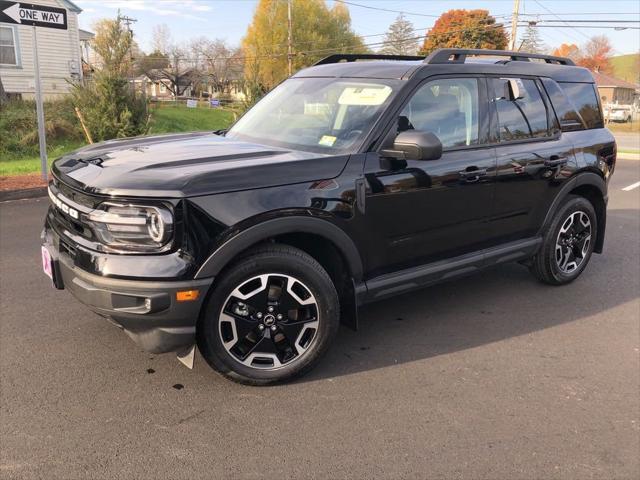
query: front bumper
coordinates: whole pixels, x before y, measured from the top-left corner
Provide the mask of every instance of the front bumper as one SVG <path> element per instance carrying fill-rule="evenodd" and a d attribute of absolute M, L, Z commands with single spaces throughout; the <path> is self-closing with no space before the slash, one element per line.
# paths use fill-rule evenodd
<path fill-rule="evenodd" d="M 92 274 L 76 266 L 70 255 L 60 248 L 60 239 L 55 232 L 45 227 L 42 236 L 42 244 L 49 252 L 53 261 L 54 285 L 60 289 L 65 289 L 94 312 L 109 319 L 123 330 L 145 350 L 155 353 L 178 351 L 194 344 L 196 324 L 208 290 L 213 282 L 213 278 L 182 281 L 131 280 L 111 278 Z M 176 292 L 184 290 L 199 290 L 199 295 L 196 300 L 181 302 L 176 301 Z"/>

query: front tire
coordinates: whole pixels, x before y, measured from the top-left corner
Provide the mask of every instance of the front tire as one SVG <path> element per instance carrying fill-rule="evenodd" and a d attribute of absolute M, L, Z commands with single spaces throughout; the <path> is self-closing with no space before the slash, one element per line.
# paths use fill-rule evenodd
<path fill-rule="evenodd" d="M 544 283 L 552 285 L 562 285 L 572 282 L 584 271 L 591 257 L 596 240 L 597 230 L 597 218 L 593 205 L 585 197 L 570 195 L 558 210 L 543 235 L 543 243 L 539 251 L 532 260 L 531 271 L 535 277 Z"/>
<path fill-rule="evenodd" d="M 286 245 L 272 244 L 257 249 L 240 259 L 215 280 L 214 287 L 198 326 L 198 344 L 203 357 L 214 370 L 239 383 L 255 385 L 265 385 L 290 380 L 309 371 L 320 359 L 336 336 L 339 325 L 339 299 L 331 278 L 317 261 L 301 250 Z"/>

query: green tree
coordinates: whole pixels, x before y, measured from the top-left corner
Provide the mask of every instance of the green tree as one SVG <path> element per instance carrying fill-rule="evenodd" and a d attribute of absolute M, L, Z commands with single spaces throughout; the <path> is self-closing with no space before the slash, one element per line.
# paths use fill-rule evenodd
<path fill-rule="evenodd" d="M 523 35 L 521 44 L 518 50 L 522 52 L 531 53 L 544 53 L 546 49 L 542 40 L 538 29 L 535 22 L 530 22 L 527 26 L 525 31 Z"/>
<path fill-rule="evenodd" d="M 91 80 L 83 84 L 73 85 L 72 96 L 74 106 L 80 110 L 83 115 L 85 123 L 94 141 L 137 135 L 146 131 L 146 103 L 142 97 L 137 97 L 128 79 L 133 70 L 133 49 L 135 44 L 131 33 L 125 27 L 119 14 L 116 19 L 103 19 L 98 22 L 93 46 L 101 61 Z"/>
<path fill-rule="evenodd" d="M 506 33 L 502 24 L 497 24 L 495 18 L 491 16 L 487 10 L 478 9 L 476 10 L 450 10 L 442 14 L 436 21 L 434 25 L 428 32 L 419 54 L 426 55 L 439 48 L 468 48 L 491 49 L 504 49 L 508 43 Z"/>
<path fill-rule="evenodd" d="M 392 24 L 386 34 L 383 46 L 379 53 L 394 55 L 415 55 L 418 49 L 418 43 L 413 24 L 401 14 L 400 14 Z"/>
<path fill-rule="evenodd" d="M 352 31 L 349 12 L 345 5 L 336 2 L 330 10 L 324 0 L 292 0 L 292 41 L 294 49 L 293 70 L 295 71 L 310 65 L 329 54 L 342 52 L 359 53 L 367 51 L 360 37 Z M 279 0 L 259 0 L 253 19 L 242 42 L 242 48 L 245 59 L 245 74 L 253 78 L 264 87 L 271 88 L 287 76 L 287 2 Z"/>

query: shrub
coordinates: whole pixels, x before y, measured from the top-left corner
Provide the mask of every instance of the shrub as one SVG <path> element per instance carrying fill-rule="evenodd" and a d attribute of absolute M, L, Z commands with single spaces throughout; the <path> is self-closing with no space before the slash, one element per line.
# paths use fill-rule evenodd
<path fill-rule="evenodd" d="M 146 118 L 147 114 L 146 103 L 143 97 L 135 95 L 126 78 L 104 72 L 95 73 L 93 81 L 84 85 L 75 85 L 72 91 L 73 104 L 80 110 L 87 128 L 94 142 L 111 139 L 138 135 L 146 132 L 147 126 Z"/>
<path fill-rule="evenodd" d="M 37 118 L 35 101 L 12 100 L 0 106 L 0 156 L 7 157 L 37 156 L 39 152 Z M 83 136 L 79 122 L 75 114 L 71 98 L 62 99 L 44 102 L 45 122 L 45 128 L 47 144 L 52 147 L 59 144 L 82 141 Z"/>

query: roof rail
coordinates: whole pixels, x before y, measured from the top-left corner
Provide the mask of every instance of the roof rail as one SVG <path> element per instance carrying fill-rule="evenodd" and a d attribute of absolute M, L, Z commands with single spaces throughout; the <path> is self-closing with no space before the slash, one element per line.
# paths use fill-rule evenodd
<path fill-rule="evenodd" d="M 315 66 L 327 64 L 338 63 L 342 61 L 353 62 L 360 60 L 384 60 L 407 61 L 420 61 L 425 60 L 425 56 L 395 55 L 373 54 L 333 54 L 322 59 L 313 65 Z"/>
<path fill-rule="evenodd" d="M 466 56 L 489 56 L 508 57 L 512 61 L 529 61 L 532 59 L 540 59 L 549 64 L 556 64 L 569 66 L 573 66 L 576 64 L 569 58 L 540 54 L 500 50 L 468 49 L 459 49 L 451 48 L 449 49 L 438 49 L 425 58 L 424 63 L 429 64 L 442 64 L 453 63 L 458 64 L 465 63 Z"/>

